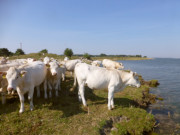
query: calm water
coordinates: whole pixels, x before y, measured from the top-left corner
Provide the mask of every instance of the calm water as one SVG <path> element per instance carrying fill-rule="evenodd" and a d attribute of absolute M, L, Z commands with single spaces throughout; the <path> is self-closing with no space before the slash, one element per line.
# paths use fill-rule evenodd
<path fill-rule="evenodd" d="M 149 80 L 156 79 L 159 81 L 160 85 L 156 88 L 151 89 L 151 92 L 163 98 L 164 99 L 163 101 L 159 101 L 155 104 L 150 106 L 149 110 L 152 110 L 152 112 L 156 117 L 156 118 L 161 124 L 157 130 L 162 134 L 167 133 L 171 134 L 172 132 L 176 130 L 177 123 L 180 123 L 180 59 L 159 58 L 157 58 L 152 60 L 132 61 L 120 61 L 124 64 L 125 68 L 125 69 L 129 69 L 138 73 L 142 75 L 145 80 Z M 169 113 L 169 118 L 168 116 Z"/>

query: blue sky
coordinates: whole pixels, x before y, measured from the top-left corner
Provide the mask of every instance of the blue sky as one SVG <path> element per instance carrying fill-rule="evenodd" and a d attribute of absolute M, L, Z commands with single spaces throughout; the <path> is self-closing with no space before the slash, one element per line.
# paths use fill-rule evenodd
<path fill-rule="evenodd" d="M 43 49 L 48 49 L 49 53 L 63 54 L 64 48 L 71 48 L 75 54 L 80 54 L 84 53 L 95 54 L 105 53 L 106 54 L 123 54 L 134 55 L 139 54 L 150 57 L 163 57 L 180 58 L 180 0 L 0 0 L 0 48 L 7 48 L 13 52 L 20 47 L 20 42 L 22 42 L 22 48 L 26 53 L 37 52 Z"/>

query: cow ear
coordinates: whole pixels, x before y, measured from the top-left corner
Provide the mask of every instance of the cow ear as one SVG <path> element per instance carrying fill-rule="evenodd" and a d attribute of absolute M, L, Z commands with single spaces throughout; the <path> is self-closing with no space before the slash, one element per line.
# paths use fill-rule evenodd
<path fill-rule="evenodd" d="M 21 71 L 20 74 L 21 78 L 22 77 L 26 74 L 27 71 Z"/>
<path fill-rule="evenodd" d="M 7 72 L 0 72 L 1 75 L 2 73 L 2 78 L 5 79 L 6 77 Z"/>

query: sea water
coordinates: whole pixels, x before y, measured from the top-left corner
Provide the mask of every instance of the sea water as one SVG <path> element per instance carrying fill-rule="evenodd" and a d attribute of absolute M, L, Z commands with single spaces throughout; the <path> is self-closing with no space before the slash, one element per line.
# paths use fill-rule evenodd
<path fill-rule="evenodd" d="M 180 59 L 164 58 L 154 58 L 156 59 L 147 60 L 127 61 L 120 61 L 118 62 L 122 62 L 125 68 L 125 69 L 134 71 L 141 75 L 146 80 L 150 80 L 154 79 L 158 80 L 160 84 L 157 88 L 153 88 L 151 89 L 151 93 L 155 94 L 159 97 L 163 98 L 165 100 L 161 101 L 157 101 L 157 103 L 150 105 L 147 111 L 151 111 L 155 116 L 155 117 L 159 124 L 158 128 L 156 128 L 156 132 L 160 133 L 161 134 L 170 134 L 175 133 L 180 134 L 180 132 L 178 128 L 178 123 L 180 123 Z"/>

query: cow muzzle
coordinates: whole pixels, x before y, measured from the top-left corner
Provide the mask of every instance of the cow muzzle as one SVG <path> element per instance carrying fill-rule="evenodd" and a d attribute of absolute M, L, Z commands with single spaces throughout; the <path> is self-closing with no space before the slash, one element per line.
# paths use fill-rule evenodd
<path fill-rule="evenodd" d="M 8 87 L 7 89 L 9 94 L 10 93 L 14 90 L 12 87 Z"/>
<path fill-rule="evenodd" d="M 56 73 L 52 73 L 52 76 L 56 76 L 58 74 Z"/>

